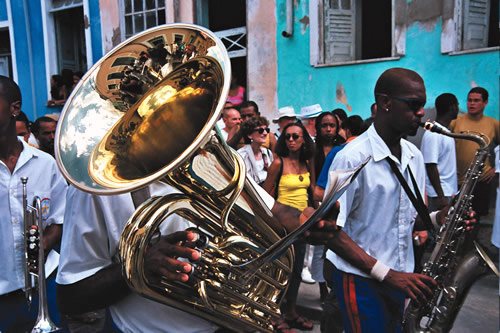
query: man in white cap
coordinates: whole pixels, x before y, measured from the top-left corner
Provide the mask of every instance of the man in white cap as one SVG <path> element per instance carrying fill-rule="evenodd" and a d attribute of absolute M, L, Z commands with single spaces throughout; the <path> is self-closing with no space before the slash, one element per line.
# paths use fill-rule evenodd
<path fill-rule="evenodd" d="M 316 136 L 315 122 L 317 117 L 320 115 L 323 110 L 319 104 L 315 104 L 310 106 L 302 107 L 301 110 L 299 117 L 299 118 L 302 122 L 304 126 L 307 130 L 312 139 L 314 140 Z"/>
<path fill-rule="evenodd" d="M 281 133 L 285 126 L 296 121 L 296 114 L 294 108 L 291 106 L 286 106 L 278 109 L 278 116 L 272 120 L 274 122 L 272 123 L 277 123 L 279 127 L 276 131 L 275 134 L 276 139 L 278 139 Z"/>

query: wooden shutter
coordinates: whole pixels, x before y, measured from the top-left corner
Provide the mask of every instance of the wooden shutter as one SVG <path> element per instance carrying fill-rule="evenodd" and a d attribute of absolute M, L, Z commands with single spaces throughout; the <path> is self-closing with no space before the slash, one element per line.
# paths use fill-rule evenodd
<path fill-rule="evenodd" d="M 463 34 L 463 50 L 473 49 L 487 47 L 488 45 L 488 30 L 489 18 L 490 0 L 464 0 L 464 9 L 463 13 L 464 17 Z"/>
<path fill-rule="evenodd" d="M 330 63 L 355 60 L 355 0 L 330 0 L 325 2 L 324 8 L 325 8 L 324 18 L 325 26 L 324 30 L 325 50 L 325 62 Z"/>

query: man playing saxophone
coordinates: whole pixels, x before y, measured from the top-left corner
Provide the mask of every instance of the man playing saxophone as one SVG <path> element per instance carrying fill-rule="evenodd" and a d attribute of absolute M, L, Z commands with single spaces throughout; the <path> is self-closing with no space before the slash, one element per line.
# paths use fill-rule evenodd
<path fill-rule="evenodd" d="M 422 230 L 422 222 L 391 166 L 392 162 L 409 185 L 410 191 L 424 193 L 425 187 L 425 168 L 421 152 L 402 137 L 415 134 L 425 110 L 426 92 L 423 80 L 416 72 L 401 68 L 393 68 L 384 72 L 377 81 L 374 92 L 378 110 L 373 125 L 341 151 L 329 170 L 346 170 L 371 154 L 372 158 L 340 199 L 340 211 L 337 221 L 339 229 L 328 243 L 327 259 L 335 265 L 333 276 L 334 285 L 341 307 L 345 332 L 400 332 L 405 301 L 407 297 L 419 303 L 424 302 L 431 296 L 437 284 L 435 280 L 427 276 L 414 273 L 414 262 L 412 233 L 415 225 Z M 430 214 L 434 224 L 439 225 L 443 223 L 447 212 L 446 208 Z"/>
<path fill-rule="evenodd" d="M 0 260 L 0 332 L 22 332 L 32 329 L 36 318 L 36 312 L 38 308 L 33 302 L 29 311 L 23 290 L 25 286 L 25 268 L 24 245 L 25 241 L 23 217 L 23 191 L 21 181 L 22 176 L 28 178 L 27 189 L 28 193 L 27 198 L 30 204 L 35 194 L 41 198 L 44 233 L 44 250 L 47 255 L 57 242 L 61 239 L 66 190 L 67 186 L 58 169 L 55 161 L 50 155 L 30 146 L 16 136 L 16 117 L 20 112 L 22 100 L 20 90 L 16 83 L 4 76 L 0 76 L 0 208 L 0 234 L 2 238 L 0 245 L 0 252 L 2 256 Z M 52 318 L 57 321 L 57 317 L 54 298 L 54 307 L 50 306 Z"/>

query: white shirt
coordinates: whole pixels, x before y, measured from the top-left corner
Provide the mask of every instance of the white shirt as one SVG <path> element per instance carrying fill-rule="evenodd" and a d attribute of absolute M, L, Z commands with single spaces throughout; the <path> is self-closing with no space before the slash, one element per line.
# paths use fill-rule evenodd
<path fill-rule="evenodd" d="M 130 194 L 125 194 L 110 196 L 89 195 L 70 186 L 67 199 L 68 205 L 65 216 L 68 222 L 64 228 L 61 249 L 60 265 L 56 280 L 58 284 L 72 284 L 88 277 L 117 261 L 118 246 L 123 228 L 135 209 Z M 130 293 L 127 297 L 109 307 L 114 323 L 124 332 L 212 332 L 216 330 L 217 326 L 191 314 L 145 298 L 135 293 Z M 178 215 L 172 215 L 159 227 L 164 235 L 193 226 Z M 169 186 L 156 184 L 150 187 L 151 195 L 164 195 L 173 191 Z"/>
<path fill-rule="evenodd" d="M 39 196 L 41 200 L 43 224 L 44 228 L 52 224 L 62 224 L 63 220 L 67 185 L 58 168 L 56 162 L 52 156 L 27 144 L 23 140 L 19 140 L 24 145 L 12 175 L 6 164 L 0 161 L 0 235 L 1 239 L 0 246 L 1 257 L 0 262 L 0 295 L 17 290 L 24 287 L 24 270 L 25 266 L 24 251 L 24 214 L 22 198 L 23 192 L 20 177 L 27 177 L 27 201 L 28 205 L 32 204 L 34 196 Z"/>
<path fill-rule="evenodd" d="M 439 172 L 441 186 L 445 196 L 449 197 L 457 193 L 457 172 L 456 163 L 455 142 L 453 138 L 441 134 L 428 131 L 425 131 L 422 138 L 421 147 L 421 151 L 424 159 L 424 163 L 429 164 L 437 164 L 437 168 Z M 427 195 L 431 197 L 437 197 L 437 193 L 431 183 L 428 176 L 426 176 L 426 187 Z"/>
<path fill-rule="evenodd" d="M 372 158 L 349 187 L 339 200 L 340 204 L 340 211 L 337 223 L 349 237 L 370 255 L 396 271 L 412 272 L 414 268 L 414 260 L 412 234 L 416 211 L 406 193 L 393 173 L 385 158 L 389 156 L 396 164 L 414 193 L 413 185 L 407 168 L 411 169 L 422 195 L 425 184 L 425 175 L 423 159 L 419 150 L 411 142 L 401 139 L 401 163 L 394 157 L 385 143 L 378 134 L 372 124 L 367 131 L 352 141 L 338 153 L 329 170 L 348 170 L 358 166 L 370 155 Z M 327 251 L 327 257 L 339 270 L 367 277 L 371 277 L 330 251 Z M 328 181 L 327 188 L 331 185 Z"/>

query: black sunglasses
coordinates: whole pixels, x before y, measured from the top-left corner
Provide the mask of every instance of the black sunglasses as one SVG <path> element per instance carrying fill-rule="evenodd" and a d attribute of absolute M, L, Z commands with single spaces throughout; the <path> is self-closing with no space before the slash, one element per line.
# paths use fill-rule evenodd
<path fill-rule="evenodd" d="M 413 111 L 418 111 L 425 106 L 426 102 L 426 100 L 425 99 L 413 98 L 405 98 L 401 97 L 391 96 L 384 94 L 379 94 L 379 93 L 375 95 L 385 96 L 389 98 L 401 101 L 406 103 L 409 108 Z"/>
<path fill-rule="evenodd" d="M 254 129 L 254 133 L 256 130 L 259 134 L 263 134 L 265 130 L 268 133 L 270 133 L 270 128 L 266 127 L 268 128 L 258 128 Z"/>
<path fill-rule="evenodd" d="M 418 111 L 425 106 L 427 100 L 415 98 L 404 98 L 400 97 L 390 96 L 390 98 L 405 102 L 411 110 L 416 111 Z"/>
<path fill-rule="evenodd" d="M 296 140 L 301 137 L 302 137 L 295 133 L 291 134 L 286 134 L 285 136 L 286 140 L 290 140 L 292 137 L 294 141 L 295 140 Z"/>

